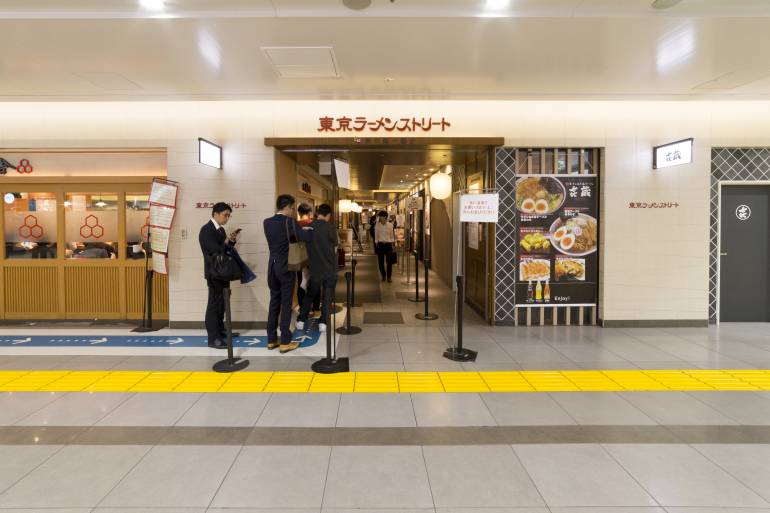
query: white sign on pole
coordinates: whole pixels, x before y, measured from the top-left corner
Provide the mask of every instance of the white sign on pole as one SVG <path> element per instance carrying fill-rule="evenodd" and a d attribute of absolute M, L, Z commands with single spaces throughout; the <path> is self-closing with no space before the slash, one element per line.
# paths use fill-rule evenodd
<path fill-rule="evenodd" d="M 410 211 L 421 210 L 423 209 L 423 199 L 420 197 L 410 197 L 406 199 L 406 210 Z"/>
<path fill-rule="evenodd" d="M 464 194 L 460 196 L 460 222 L 485 222 L 498 223 L 499 195 L 495 194 Z"/>

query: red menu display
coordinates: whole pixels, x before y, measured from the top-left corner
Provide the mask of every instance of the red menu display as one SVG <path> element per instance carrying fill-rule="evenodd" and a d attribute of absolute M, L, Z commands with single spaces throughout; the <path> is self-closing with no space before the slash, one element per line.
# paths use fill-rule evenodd
<path fill-rule="evenodd" d="M 599 229 L 597 176 L 524 175 L 517 178 L 515 195 L 516 205 L 516 275 L 515 298 L 517 305 L 555 304 L 572 305 L 588 305 L 597 303 L 598 261 L 598 239 Z"/>

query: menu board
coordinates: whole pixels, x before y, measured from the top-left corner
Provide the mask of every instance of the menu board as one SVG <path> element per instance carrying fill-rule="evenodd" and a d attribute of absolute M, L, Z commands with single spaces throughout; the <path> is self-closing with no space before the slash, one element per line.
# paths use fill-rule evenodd
<path fill-rule="evenodd" d="M 517 178 L 515 199 L 516 203 L 516 275 L 515 298 L 517 306 L 545 304 L 582 305 L 595 304 L 597 300 L 598 262 L 598 193 L 596 176 L 523 175 Z"/>
<path fill-rule="evenodd" d="M 170 233 L 174 218 L 178 193 L 178 185 L 173 181 L 155 178 L 152 184 L 150 197 L 149 228 L 150 243 L 153 254 L 153 271 L 162 274 L 168 274 L 168 267 L 167 262 Z"/>

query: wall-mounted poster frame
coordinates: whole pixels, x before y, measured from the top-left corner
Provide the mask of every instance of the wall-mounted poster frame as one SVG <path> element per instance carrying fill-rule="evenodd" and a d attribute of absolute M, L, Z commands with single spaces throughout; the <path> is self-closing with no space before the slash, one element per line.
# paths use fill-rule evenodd
<path fill-rule="evenodd" d="M 509 213 L 510 221 L 505 222 L 496 241 L 497 259 L 496 285 L 500 293 L 496 294 L 495 324 L 532 325 L 580 325 L 597 323 L 600 300 L 599 276 L 600 262 L 600 175 L 602 163 L 602 150 L 598 148 L 498 148 L 496 155 L 496 181 L 505 194 L 501 194 L 501 211 Z M 574 218 L 581 219 L 581 224 L 590 224 L 594 234 L 590 246 L 575 254 L 574 230 L 565 223 L 575 224 Z M 532 197 L 528 205 L 522 205 L 522 195 L 516 195 L 518 184 L 539 184 L 541 178 L 553 187 L 540 187 L 542 197 Z M 565 246 L 554 238 L 559 227 L 558 236 L 572 232 Z M 522 261 L 529 272 L 530 277 L 522 275 Z M 591 197 L 581 195 L 584 186 L 589 189 Z M 556 279 L 556 263 L 560 266 L 560 280 Z M 537 278 L 541 281 L 538 295 Z M 576 197 L 570 197 L 574 187 Z M 548 295 L 545 286 L 546 278 L 548 282 Z M 540 268 L 542 276 L 535 273 Z M 533 286 L 529 292 L 530 278 Z M 529 248 L 522 247 L 522 240 Z"/>

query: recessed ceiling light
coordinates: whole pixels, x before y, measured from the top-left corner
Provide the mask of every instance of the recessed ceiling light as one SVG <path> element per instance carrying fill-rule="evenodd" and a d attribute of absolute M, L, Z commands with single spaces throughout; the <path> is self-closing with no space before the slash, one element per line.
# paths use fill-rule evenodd
<path fill-rule="evenodd" d="M 394 79 L 391 77 L 386 77 L 385 76 L 384 81 L 388 83 L 393 81 Z"/>
<path fill-rule="evenodd" d="M 352 10 L 362 10 L 367 8 L 371 5 L 372 1 L 370 0 L 343 0 L 342 2 L 344 6 Z"/>
<path fill-rule="evenodd" d="M 165 7 L 165 0 L 139 0 L 139 4 L 143 9 L 152 10 L 163 10 Z"/>
<path fill-rule="evenodd" d="M 654 9 L 662 10 L 670 8 L 680 3 L 683 0 L 653 0 L 650 6 Z"/>
<path fill-rule="evenodd" d="M 510 0 L 486 0 L 486 9 L 493 10 L 498 10 L 507 8 L 510 4 Z"/>

